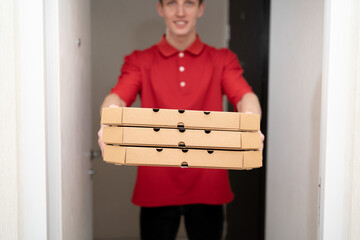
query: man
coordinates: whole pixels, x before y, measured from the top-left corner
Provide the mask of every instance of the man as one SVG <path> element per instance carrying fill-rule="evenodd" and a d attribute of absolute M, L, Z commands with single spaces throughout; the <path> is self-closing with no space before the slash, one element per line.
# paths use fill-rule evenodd
<path fill-rule="evenodd" d="M 141 106 L 148 108 L 184 109 L 193 110 L 222 111 L 222 95 L 226 94 L 230 102 L 241 112 L 249 112 L 261 114 L 261 110 L 258 99 L 242 75 L 243 71 L 234 53 L 226 49 L 216 49 L 207 45 L 202 42 L 196 32 L 196 20 L 204 14 L 204 2 L 200 0 L 160 0 L 157 6 L 158 14 L 165 19 L 166 33 L 159 43 L 143 51 L 135 51 L 126 57 L 118 82 L 103 102 L 102 107 L 115 106 L 131 106 L 139 92 L 141 96 Z M 223 204 L 229 203 L 233 198 L 226 170 L 210 169 L 191 169 L 159 167 L 148 167 L 140 166 L 138 170 L 137 180 L 132 200 L 134 204 L 141 206 L 140 222 L 142 239 L 175 239 L 179 224 L 181 215 L 184 216 L 186 229 L 189 239 L 221 239 L 223 227 Z M 101 140 L 102 132 L 102 127 L 99 132 L 99 146 L 104 146 Z"/>

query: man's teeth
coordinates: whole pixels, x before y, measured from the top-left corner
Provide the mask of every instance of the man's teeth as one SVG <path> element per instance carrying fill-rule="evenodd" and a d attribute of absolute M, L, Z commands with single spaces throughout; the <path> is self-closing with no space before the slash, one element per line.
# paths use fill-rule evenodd
<path fill-rule="evenodd" d="M 187 23 L 184 21 L 175 21 L 176 24 L 183 25 Z"/>

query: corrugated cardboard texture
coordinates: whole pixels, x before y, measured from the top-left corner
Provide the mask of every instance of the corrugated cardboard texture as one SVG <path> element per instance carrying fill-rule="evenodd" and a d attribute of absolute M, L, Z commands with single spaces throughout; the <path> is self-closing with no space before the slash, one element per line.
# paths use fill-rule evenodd
<path fill-rule="evenodd" d="M 103 142 L 107 144 L 113 144 L 127 146 L 144 146 L 167 147 L 199 148 L 206 149 L 223 149 L 252 150 L 258 150 L 261 146 L 261 138 L 259 132 L 243 132 L 199 130 L 183 129 L 182 130 L 176 129 L 133 127 L 104 127 L 103 132 Z"/>
<path fill-rule="evenodd" d="M 179 124 L 185 128 L 194 129 L 207 129 L 222 130 L 245 131 L 258 131 L 260 128 L 260 116 L 255 114 L 250 114 L 234 112 L 222 112 L 212 111 L 210 112 L 187 110 L 156 109 L 144 108 L 104 108 L 102 111 L 102 124 L 108 125 L 129 126 L 143 126 L 158 127 L 177 128 Z"/>
<path fill-rule="evenodd" d="M 188 149 L 158 148 L 132 147 L 126 147 L 106 145 L 104 151 L 104 161 L 111 163 L 123 165 L 163 166 L 184 167 L 209 168 L 232 169 L 239 170 L 257 168 L 262 166 L 262 151 L 232 151 L 210 150 Z"/>

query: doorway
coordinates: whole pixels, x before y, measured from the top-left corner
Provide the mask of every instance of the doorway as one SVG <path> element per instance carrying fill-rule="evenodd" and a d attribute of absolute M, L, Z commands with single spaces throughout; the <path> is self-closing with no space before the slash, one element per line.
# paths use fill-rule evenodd
<path fill-rule="evenodd" d="M 98 149 L 97 140 L 97 133 L 100 121 L 99 108 L 104 98 L 116 83 L 123 61 L 124 56 L 129 54 L 135 49 L 145 49 L 158 42 L 163 34 L 165 29 L 163 21 L 156 13 L 156 1 L 142 0 L 131 1 L 125 0 L 109 0 L 105 1 L 91 0 L 92 46 L 92 71 L 93 87 L 92 91 L 93 121 L 93 149 Z M 139 239 L 139 208 L 131 203 L 131 198 L 136 176 L 136 167 L 122 167 L 104 163 L 101 158 L 93 159 L 92 166 L 94 172 L 93 177 L 93 219 L 94 239 L 100 240 L 111 239 Z M 204 16 L 198 21 L 198 31 L 202 40 L 210 45 L 220 48 L 227 47 L 227 36 L 226 27 L 228 20 L 228 0 L 219 0 L 215 1 L 206 1 L 206 8 Z M 177 239 L 186 239 L 183 225 L 181 225 Z M 141 106 L 137 100 L 132 106 Z"/>

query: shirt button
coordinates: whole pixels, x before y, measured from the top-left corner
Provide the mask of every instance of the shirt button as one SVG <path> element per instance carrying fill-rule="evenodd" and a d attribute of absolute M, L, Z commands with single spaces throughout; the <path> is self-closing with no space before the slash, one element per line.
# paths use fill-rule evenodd
<path fill-rule="evenodd" d="M 184 57 L 184 53 L 183 52 L 179 52 L 179 57 L 182 58 Z"/>
<path fill-rule="evenodd" d="M 186 69 L 182 66 L 180 66 L 179 69 L 180 72 L 184 72 L 185 70 Z"/>
<path fill-rule="evenodd" d="M 180 84 L 181 87 L 185 87 L 186 83 L 183 81 L 181 81 Z"/>

